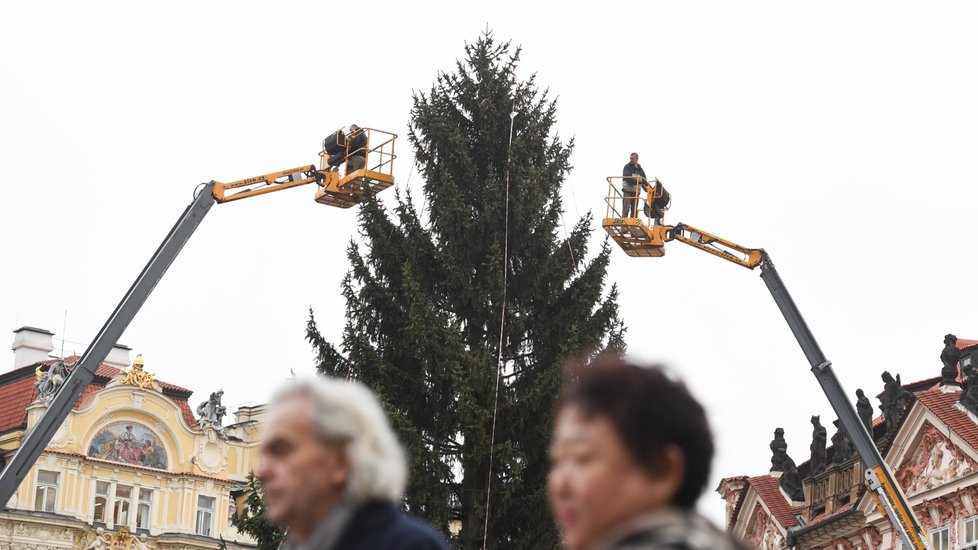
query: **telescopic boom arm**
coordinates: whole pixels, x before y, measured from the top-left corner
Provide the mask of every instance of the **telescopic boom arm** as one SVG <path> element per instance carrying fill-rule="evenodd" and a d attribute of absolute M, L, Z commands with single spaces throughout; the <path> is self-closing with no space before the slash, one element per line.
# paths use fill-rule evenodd
<path fill-rule="evenodd" d="M 875 502 L 883 515 L 890 518 L 905 547 L 923 550 L 927 548 L 923 533 L 906 499 L 885 463 L 870 434 L 860 420 L 832 368 L 831 362 L 827 360 L 788 291 L 769 256 L 764 250 L 747 248 L 682 223 L 673 226 L 657 226 L 664 234 L 663 241 L 677 240 L 724 259 L 750 269 L 760 266 L 761 276 L 809 362 L 812 371 L 830 402 L 844 429 L 849 436 L 866 468 L 865 481 Z"/>
<path fill-rule="evenodd" d="M 143 304 L 215 202 L 213 194 L 214 181 L 199 188 L 193 202 L 187 207 L 99 332 L 83 354 L 50 402 L 46 411 L 33 428 L 23 440 L 14 456 L 0 475 L 0 508 L 4 507 L 71 410 L 77 400 L 92 381 L 98 368 L 121 336 Z"/>
<path fill-rule="evenodd" d="M 394 141 L 397 135 L 371 128 L 361 128 L 347 136 L 340 129 L 324 142 L 320 168 L 308 165 L 227 183 L 212 181 L 202 184 L 197 190 L 193 200 L 180 217 L 99 332 L 50 401 L 45 412 L 22 441 L 15 455 L 0 474 L 0 509 L 4 508 L 22 481 L 95 376 L 97 370 L 155 287 L 215 202 L 222 203 L 265 194 L 312 183 L 320 187 L 315 196 L 316 202 L 341 208 L 348 208 L 358 203 L 368 194 L 375 195 L 393 184 Z M 340 176 L 339 169 L 346 162 L 347 168 L 345 176 Z M 353 151 L 349 146 L 354 143 L 358 145 Z"/>

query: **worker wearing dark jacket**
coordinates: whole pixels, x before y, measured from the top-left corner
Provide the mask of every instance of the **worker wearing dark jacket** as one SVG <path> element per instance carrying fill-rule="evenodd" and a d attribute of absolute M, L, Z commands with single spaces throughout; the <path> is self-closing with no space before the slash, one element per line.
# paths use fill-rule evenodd
<path fill-rule="evenodd" d="M 351 124 L 350 128 L 348 153 L 346 173 L 348 175 L 357 170 L 365 168 L 368 142 L 366 131 L 362 129 L 355 124 Z"/>
<path fill-rule="evenodd" d="M 638 162 L 638 154 L 634 152 L 630 154 L 630 162 L 623 167 L 623 177 L 622 190 L 624 198 L 623 205 L 622 217 L 626 218 L 633 217 L 638 217 L 638 211 L 637 207 L 639 198 L 639 192 L 642 187 L 646 185 L 646 175 L 643 168 Z"/>

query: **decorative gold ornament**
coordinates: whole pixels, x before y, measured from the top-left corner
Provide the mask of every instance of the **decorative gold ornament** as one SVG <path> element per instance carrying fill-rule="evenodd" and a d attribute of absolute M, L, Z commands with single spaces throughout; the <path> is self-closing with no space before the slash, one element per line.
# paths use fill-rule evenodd
<path fill-rule="evenodd" d="M 133 362 L 131 367 L 123 372 L 124 376 L 121 382 L 124 385 L 133 385 L 143 389 L 152 388 L 155 382 L 155 376 L 143 369 L 144 363 L 141 354 L 138 354 Z"/>
<path fill-rule="evenodd" d="M 112 535 L 110 549 L 113 550 L 129 550 L 132 548 L 135 538 L 126 527 L 122 527 L 117 532 Z"/>

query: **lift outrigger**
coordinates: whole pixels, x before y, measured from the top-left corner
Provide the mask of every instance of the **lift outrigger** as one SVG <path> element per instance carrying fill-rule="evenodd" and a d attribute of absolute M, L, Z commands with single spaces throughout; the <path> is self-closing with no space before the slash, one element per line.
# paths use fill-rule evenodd
<path fill-rule="evenodd" d="M 375 195 L 394 184 L 393 170 L 395 134 L 374 129 L 352 127 L 349 133 L 338 130 L 325 139 L 320 154 L 320 167 L 308 165 L 227 183 L 212 181 L 200 185 L 191 204 L 187 207 L 92 342 L 84 352 L 50 402 L 45 412 L 21 443 L 13 457 L 0 474 L 0 510 L 4 507 L 84 391 L 91 384 L 97 370 L 155 287 L 215 202 L 224 203 L 313 183 L 319 186 L 314 198 L 319 203 L 346 209 L 358 203 L 367 195 Z M 341 175 L 340 170 L 345 167 L 345 173 Z"/>
<path fill-rule="evenodd" d="M 602 224 L 606 231 L 629 257 L 662 257 L 665 253 L 665 243 L 676 240 L 746 268 L 753 269 L 760 267 L 761 276 L 809 362 L 813 373 L 854 445 L 866 469 L 865 483 L 881 514 L 889 518 L 905 547 L 922 550 L 928 548 L 921 528 L 906 498 L 883 459 L 870 434 L 859 418 L 834 372 L 781 279 L 770 257 L 765 250 L 745 247 L 686 224 L 666 225 L 663 221 L 665 211 L 650 208 L 662 196 L 657 194 L 660 185 L 646 187 L 649 191 L 644 199 L 639 196 L 625 196 L 615 185 L 622 177 L 608 177 L 607 213 Z M 639 215 L 632 217 L 621 217 L 624 208 L 618 208 L 626 199 L 644 203 L 644 209 L 631 208 L 631 212 L 642 212 L 646 221 Z"/>

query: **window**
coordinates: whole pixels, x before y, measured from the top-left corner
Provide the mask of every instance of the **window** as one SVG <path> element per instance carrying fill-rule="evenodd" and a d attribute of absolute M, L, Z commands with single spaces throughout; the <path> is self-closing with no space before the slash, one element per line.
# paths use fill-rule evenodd
<path fill-rule="evenodd" d="M 198 496 L 198 500 L 196 520 L 196 533 L 205 536 L 211 536 L 211 527 L 215 502 L 215 498 L 203 496 Z"/>
<path fill-rule="evenodd" d="M 128 526 L 129 521 L 133 489 L 131 486 L 117 485 L 115 495 L 115 500 L 113 516 L 113 523 L 117 526 Z"/>
<path fill-rule="evenodd" d="M 962 544 L 965 550 L 974 549 L 978 549 L 978 516 L 973 516 L 963 520 L 963 531 Z"/>
<path fill-rule="evenodd" d="M 59 473 L 39 470 L 37 478 L 37 487 L 35 495 L 35 505 L 34 509 L 38 511 L 54 512 L 58 486 L 59 477 Z"/>
<path fill-rule="evenodd" d="M 148 529 L 151 521 L 153 498 L 153 490 L 124 485 L 116 485 L 113 493 L 111 484 L 106 481 L 96 481 L 93 511 L 93 523 L 111 523 L 116 527 L 127 527 L 131 529 Z"/>
<path fill-rule="evenodd" d="M 140 488 L 139 491 L 139 500 L 137 508 L 136 523 L 136 529 L 148 529 L 151 515 L 153 490 L 145 489 Z"/>
<path fill-rule="evenodd" d="M 106 512 L 108 505 L 108 497 L 110 485 L 108 482 L 101 481 L 97 481 L 96 486 L 94 504 L 94 513 L 93 520 L 94 522 L 105 523 L 106 519 Z"/>
<path fill-rule="evenodd" d="M 931 548 L 934 550 L 950 550 L 949 535 L 949 526 L 946 526 L 930 531 L 931 541 Z"/>

